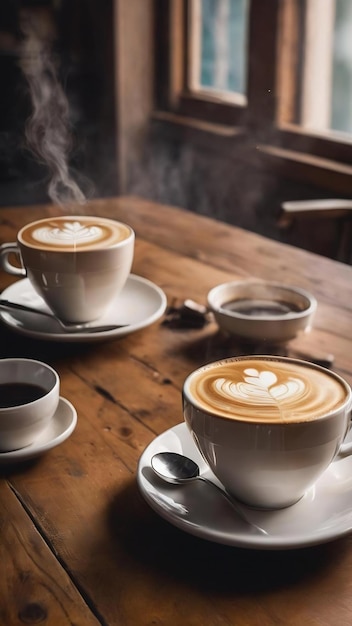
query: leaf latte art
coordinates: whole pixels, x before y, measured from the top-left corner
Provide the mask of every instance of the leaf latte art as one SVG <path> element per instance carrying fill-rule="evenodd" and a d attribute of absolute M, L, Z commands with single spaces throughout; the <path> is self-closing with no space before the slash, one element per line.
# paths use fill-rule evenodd
<path fill-rule="evenodd" d="M 207 366 L 193 373 L 189 378 L 189 391 L 198 406 L 223 417 L 251 421 L 276 422 L 294 422 L 315 419 L 340 406 L 346 397 L 346 390 L 341 381 L 328 372 L 292 361 L 284 362 L 269 358 L 266 360 L 254 357 L 250 359 L 227 360 Z"/>
<path fill-rule="evenodd" d="M 48 226 L 42 227 L 34 230 L 32 235 L 35 240 L 41 243 L 48 243 L 71 246 L 75 244 L 80 245 L 83 243 L 91 243 L 95 241 L 99 241 L 103 236 L 103 231 L 98 225 L 86 226 L 77 220 L 73 222 L 64 222 L 62 226 L 58 227 Z"/>

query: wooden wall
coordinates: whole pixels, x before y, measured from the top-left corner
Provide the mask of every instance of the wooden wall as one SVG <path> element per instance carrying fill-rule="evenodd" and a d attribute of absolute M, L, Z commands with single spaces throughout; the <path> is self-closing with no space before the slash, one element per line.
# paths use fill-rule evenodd
<path fill-rule="evenodd" d="M 286 200 L 331 197 L 331 190 L 293 178 L 257 157 L 255 137 L 235 137 L 231 150 L 218 149 L 216 138 L 195 139 L 192 133 L 176 125 L 172 128 L 154 112 L 156 83 L 155 62 L 154 1 L 148 0 L 65 0 L 57 24 L 67 93 L 72 110 L 76 147 L 73 164 L 95 196 L 106 196 L 118 194 L 132 194 L 175 205 L 238 225 L 250 230 L 330 256 L 335 256 L 338 227 L 335 222 L 303 223 L 288 230 L 279 229 L 278 218 L 281 202 Z M 17 135 L 20 165 L 10 178 L 0 174 L 0 204 L 6 205 L 46 201 L 47 176 L 43 168 L 29 159 L 21 141 L 21 130 Z"/>

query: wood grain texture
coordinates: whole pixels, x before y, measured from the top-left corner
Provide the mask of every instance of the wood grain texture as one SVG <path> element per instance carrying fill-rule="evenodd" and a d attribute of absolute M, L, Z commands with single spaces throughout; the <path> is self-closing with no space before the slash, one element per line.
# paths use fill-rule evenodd
<path fill-rule="evenodd" d="M 2 570 L 0 581 L 0 623 L 4 625 L 45 623 L 66 625 L 97 626 L 99 622 L 92 613 L 65 570 L 60 564 L 35 527 L 29 520 L 20 500 L 2 478 L 0 485 L 1 510 L 0 517 L 1 538 L 0 545 L 0 559 Z"/>
<path fill-rule="evenodd" d="M 221 335 L 213 322 L 198 330 L 175 330 L 159 321 L 150 327 L 119 340 L 98 344 L 57 344 L 23 338 L 0 325 L 0 356 L 20 354 L 46 360 L 58 370 L 61 378 L 61 394 L 74 403 L 78 414 L 78 425 L 69 440 L 32 463 L 0 470 L 0 555 L 3 573 L 0 579 L 0 624 L 41 623 L 19 620 L 19 610 L 34 603 L 46 610 L 43 624 L 93 624 L 133 626 L 163 625 L 266 626 L 348 626 L 352 618 L 352 537 L 304 550 L 273 552 L 248 551 L 214 544 L 179 531 L 151 511 L 138 491 L 135 476 L 139 456 L 154 436 L 182 421 L 181 394 L 183 379 L 194 367 L 212 359 L 242 353 L 246 348 Z M 93 201 L 85 211 L 127 220 L 136 230 L 137 238 L 133 271 L 162 286 L 169 300 L 191 298 L 205 304 L 207 291 L 218 282 L 246 276 L 273 278 L 310 289 L 320 301 L 313 331 L 291 343 L 291 348 L 335 353 L 334 369 L 352 381 L 351 294 L 352 268 L 177 209 L 134 198 Z M 28 221 L 56 211 L 51 206 L 0 210 L 0 241 L 13 241 L 17 229 Z M 1 289 L 13 279 L 0 273 Z"/>

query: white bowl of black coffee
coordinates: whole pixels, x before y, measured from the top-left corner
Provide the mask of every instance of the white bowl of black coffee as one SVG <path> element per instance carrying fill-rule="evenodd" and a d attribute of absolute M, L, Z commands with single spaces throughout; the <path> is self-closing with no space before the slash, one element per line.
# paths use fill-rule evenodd
<path fill-rule="evenodd" d="M 296 337 L 298 333 L 308 331 L 311 327 L 317 304 L 315 297 L 304 289 L 271 281 L 248 279 L 228 282 L 218 285 L 208 292 L 208 307 L 213 312 L 216 322 L 223 331 L 247 341 L 275 343 L 286 342 Z"/>
<path fill-rule="evenodd" d="M 21 358 L 6 358 L 0 360 L 0 453 L 23 448 L 33 443 L 49 424 L 54 415 L 59 403 L 60 380 L 56 371 L 45 363 L 31 359 Z"/>

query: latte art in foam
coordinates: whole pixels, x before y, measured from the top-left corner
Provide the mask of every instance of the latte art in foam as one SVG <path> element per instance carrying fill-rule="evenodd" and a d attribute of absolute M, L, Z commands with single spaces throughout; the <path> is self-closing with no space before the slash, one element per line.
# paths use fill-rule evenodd
<path fill-rule="evenodd" d="M 130 229 L 124 224 L 103 218 L 92 218 L 88 216 L 64 216 L 55 218 L 48 218 L 29 224 L 20 231 L 19 238 L 25 245 L 46 250 L 90 250 L 106 248 L 113 246 L 127 239 L 131 233 Z"/>
<path fill-rule="evenodd" d="M 188 389 L 196 404 L 202 408 L 223 417 L 249 421 L 278 422 L 290 422 L 307 421 L 319 417 L 340 406 L 346 398 L 346 389 L 338 379 L 324 371 L 290 361 L 286 363 L 269 359 L 259 359 L 254 358 L 220 362 L 196 371 L 189 378 Z"/>
<path fill-rule="evenodd" d="M 224 378 L 215 379 L 214 387 L 219 396 L 226 400 L 248 401 L 266 405 L 275 402 L 279 403 L 294 398 L 299 398 L 305 395 L 306 386 L 302 379 L 294 378 L 289 379 L 285 382 L 279 383 L 277 376 L 273 371 L 260 371 L 257 369 L 248 368 L 243 370 L 243 381 L 233 382 Z"/>
<path fill-rule="evenodd" d="M 34 230 L 32 235 L 35 240 L 41 243 L 47 243 L 71 246 L 74 245 L 79 245 L 82 243 L 90 243 L 95 241 L 99 241 L 102 237 L 102 229 L 97 226 L 87 227 L 77 221 L 75 222 L 66 222 L 60 227 L 45 227 Z"/>

